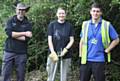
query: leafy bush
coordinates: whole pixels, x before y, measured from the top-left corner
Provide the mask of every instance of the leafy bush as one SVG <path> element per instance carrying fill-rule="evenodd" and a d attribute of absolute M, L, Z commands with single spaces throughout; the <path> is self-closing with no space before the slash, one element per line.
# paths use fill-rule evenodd
<path fill-rule="evenodd" d="M 44 2 L 41 4 L 42 3 L 37 3 L 32 6 L 28 15 L 29 15 L 29 19 L 32 21 L 33 25 L 33 37 L 29 43 L 29 52 L 28 67 L 32 67 L 32 69 L 37 69 L 39 68 L 41 64 L 45 66 L 46 64 L 46 58 L 48 53 L 47 50 L 48 52 L 47 36 L 47 29 L 48 25 L 52 19 L 53 20 L 56 19 L 56 12 L 57 8 L 61 6 L 65 8 L 67 13 L 67 20 L 71 22 L 72 23 L 74 27 L 76 32 L 75 39 L 76 41 L 74 46 L 72 47 L 77 48 L 78 48 L 79 36 L 81 25 L 82 21 L 86 19 L 88 16 L 89 18 L 87 7 L 85 9 L 84 6 L 79 4 L 79 3 L 84 4 L 86 3 L 83 1 L 81 2 L 78 0 L 75 1 L 69 1 L 65 3 L 61 2 L 60 3 L 52 2 L 47 2 L 49 3 Z M 78 57 L 78 49 L 77 49 L 75 50 L 74 51 L 74 55 Z"/>
<path fill-rule="evenodd" d="M 81 25 L 83 21 L 88 19 L 90 18 L 89 11 L 89 6 L 91 5 L 92 1 L 97 1 L 102 4 L 103 4 L 103 17 L 106 19 L 111 21 L 111 22 L 115 27 L 119 34 L 120 28 L 119 29 L 120 23 L 120 13 L 119 15 L 120 9 L 120 4 L 118 0 L 105 0 L 107 1 L 99 0 L 42 0 L 21 0 L 31 5 L 30 11 L 28 12 L 28 16 L 31 21 L 31 22 L 33 25 L 33 30 L 32 28 L 33 36 L 29 43 L 28 55 L 27 70 L 27 71 L 31 71 L 37 69 L 45 68 L 46 64 L 46 61 L 48 53 L 47 34 L 47 29 L 48 25 L 52 20 L 56 19 L 56 11 L 59 6 L 61 6 L 65 8 L 67 12 L 67 17 L 66 19 L 71 22 L 75 29 L 75 42 L 73 46 L 73 48 L 76 48 L 73 51 L 73 55 L 72 68 L 77 69 L 77 73 L 79 68 L 78 63 L 78 52 L 79 36 L 81 28 Z M 3 27 L 6 20 L 6 19 L 12 15 L 14 11 L 12 7 L 13 1 L 7 1 L 9 0 L 5 1 L 1 4 L 0 2 L 0 23 L 1 23 Z M 120 46 L 120 44 L 113 53 L 113 60 L 118 61 L 116 62 L 120 63 L 119 56 L 118 57 L 120 50 L 119 51 Z M 116 80 L 118 78 L 117 76 L 119 75 L 118 68 L 114 67 L 114 65 L 110 66 L 115 68 L 110 68 L 111 72 L 118 72 L 114 74 L 111 73 L 110 76 Z M 0 36 L 0 44 L 1 48 L 0 49 L 2 49 L 5 36 L 4 38 L 4 34 L 2 38 L 2 36 Z M 76 71 L 73 71 L 73 75 L 75 72 Z M 2 50 L 0 50 L 1 54 L 2 52 Z M 116 68 L 117 70 L 113 69 Z M 2 26 L 1 28 L 3 29 Z M 5 32 L 0 32 L 3 33 Z"/>

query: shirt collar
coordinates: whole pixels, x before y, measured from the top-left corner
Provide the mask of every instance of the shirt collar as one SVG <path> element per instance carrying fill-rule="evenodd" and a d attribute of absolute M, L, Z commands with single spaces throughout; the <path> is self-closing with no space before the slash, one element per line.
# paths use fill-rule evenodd
<path fill-rule="evenodd" d="M 14 17 L 13 15 L 14 21 L 19 22 L 25 22 L 27 19 L 27 17 L 26 17 L 21 21 L 17 19 L 17 15 L 15 15 Z"/>
<path fill-rule="evenodd" d="M 102 23 L 102 17 L 100 17 L 100 21 L 97 23 Z M 94 24 L 92 21 L 92 17 L 90 20 L 90 24 Z"/>

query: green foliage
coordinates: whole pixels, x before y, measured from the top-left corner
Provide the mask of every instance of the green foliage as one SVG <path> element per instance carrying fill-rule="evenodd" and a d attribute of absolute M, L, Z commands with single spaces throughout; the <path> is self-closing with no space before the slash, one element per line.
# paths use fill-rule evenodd
<path fill-rule="evenodd" d="M 78 69 L 78 55 L 79 41 L 80 37 L 79 36 L 81 29 L 81 25 L 83 21 L 88 19 L 90 18 L 89 11 L 91 3 L 96 1 L 102 4 L 103 6 L 103 17 L 111 22 L 115 27 L 119 34 L 120 28 L 119 29 L 120 23 L 120 4 L 119 0 L 105 0 L 107 1 L 99 0 L 22 0 L 22 1 L 27 3 L 27 4 L 31 5 L 30 11 L 27 14 L 33 25 L 33 30 L 32 28 L 33 36 L 29 43 L 28 54 L 27 71 L 31 71 L 35 69 L 41 69 L 41 67 L 45 68 L 47 55 L 48 55 L 48 51 L 47 34 L 47 29 L 48 25 L 52 20 L 56 19 L 56 12 L 57 8 L 61 6 L 65 8 L 67 13 L 67 17 L 66 19 L 71 22 L 74 27 L 75 31 L 75 42 L 73 46 L 73 63 L 72 61 L 73 67 L 71 68 Z M 9 17 L 12 15 L 13 15 L 14 10 L 12 6 L 14 2 L 14 1 L 7 0 L 1 3 L 0 1 L 0 22 L 4 27 L 4 24 L 8 18 Z M 111 72 L 110 75 L 106 75 L 111 77 L 108 79 L 111 81 L 117 81 L 119 80 L 118 76 L 120 71 L 118 70 L 118 66 L 110 65 L 112 66 L 109 66 L 114 68 L 110 68 Z M 0 53 L 2 53 L 4 38 L 5 40 L 4 28 L 0 26 L 0 34 L 2 34 L 0 37 Z M 120 52 L 119 47 L 120 49 L 120 44 L 113 53 L 113 60 L 117 61 L 119 64 L 120 60 L 119 55 L 118 53 Z M 110 80 L 111 78 L 115 80 Z M 72 73 L 75 74 L 75 71 Z"/>
<path fill-rule="evenodd" d="M 0 65 L 2 62 L 2 60 L 3 50 L 4 43 L 6 36 L 4 31 L 4 27 L 3 29 L 0 23 L 0 36 L 1 34 L 0 39 Z"/>
<path fill-rule="evenodd" d="M 108 64 L 106 67 L 106 77 L 107 75 L 106 81 L 120 81 L 120 76 L 119 78 L 120 73 L 120 69 L 119 68 L 120 66 L 114 65 L 116 64 Z"/>
<path fill-rule="evenodd" d="M 5 23 L 8 18 L 12 15 L 13 15 L 14 10 L 13 9 L 13 1 L 12 1 L 6 0 L 8 1 L 3 1 L 1 2 L 0 0 L 0 22 L 2 25 L 3 27 Z"/>
<path fill-rule="evenodd" d="M 50 20 L 52 16 L 51 11 L 52 13 L 51 9 L 52 6 L 50 4 L 42 3 L 44 4 L 37 3 L 39 4 L 35 4 L 34 7 L 33 5 L 29 13 L 30 14 L 30 18 L 33 22 L 32 21 L 33 25 L 33 37 L 29 43 L 30 44 L 29 47 L 29 57 L 28 62 L 33 64 L 32 65 L 32 67 L 34 63 L 35 67 L 32 68 L 37 69 L 39 68 L 41 64 L 45 64 L 46 63 L 47 49 L 48 51 L 47 40 L 47 26 L 49 22 L 49 20 Z M 49 7 L 50 5 L 51 7 Z"/>
<path fill-rule="evenodd" d="M 47 27 L 51 20 L 57 19 L 56 18 L 56 12 L 57 8 L 61 6 L 65 8 L 67 12 L 67 20 L 71 22 L 72 23 L 74 27 L 76 32 L 77 32 L 75 38 L 77 39 L 75 39 L 76 41 L 74 47 L 77 48 L 78 48 L 79 36 L 81 25 L 83 20 L 85 20 L 88 16 L 89 18 L 87 7 L 85 9 L 83 5 L 82 6 L 79 4 L 85 4 L 85 2 L 81 0 L 83 2 L 81 2 L 78 0 L 75 1 L 69 1 L 65 3 L 62 2 L 58 3 L 52 2 L 47 2 L 49 3 L 44 2 L 41 4 L 42 3 L 37 3 L 32 6 L 30 10 L 28 16 L 29 14 L 29 19 L 32 21 L 33 25 L 33 37 L 29 43 L 29 54 L 28 65 L 29 63 L 28 67 L 32 66 L 32 70 L 34 68 L 38 69 L 39 68 L 41 64 L 46 65 L 46 58 L 48 53 L 47 50 L 48 52 L 47 36 Z M 75 52 L 75 57 L 78 57 L 77 53 L 78 51 L 78 49 L 74 50 Z M 35 65 L 33 68 L 33 64 Z M 85 14 L 87 15 L 84 15 Z"/>

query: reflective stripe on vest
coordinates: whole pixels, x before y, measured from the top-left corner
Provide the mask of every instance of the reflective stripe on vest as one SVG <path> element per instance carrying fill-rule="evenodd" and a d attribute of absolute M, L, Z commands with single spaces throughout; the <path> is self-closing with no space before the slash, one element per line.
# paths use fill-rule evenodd
<path fill-rule="evenodd" d="M 104 48 L 107 48 L 109 46 L 110 42 L 109 32 L 109 28 L 110 22 L 103 20 L 102 19 L 102 24 L 103 22 L 101 30 L 102 38 L 102 42 L 104 46 Z M 109 62 L 111 62 L 111 54 L 109 52 L 107 55 L 108 60 L 107 58 L 108 63 Z"/>
<path fill-rule="evenodd" d="M 87 38 L 88 30 L 89 22 L 88 21 L 84 21 L 82 25 L 82 31 L 83 37 L 80 39 L 85 42 L 82 42 L 82 48 L 81 46 L 82 51 L 81 58 L 81 64 L 86 64 L 87 54 Z"/>
<path fill-rule="evenodd" d="M 83 37 L 81 38 L 82 42 L 82 46 L 81 50 L 82 48 L 81 60 L 81 64 L 86 64 L 87 58 L 87 38 L 88 36 L 87 37 L 88 33 L 89 22 L 91 21 L 84 21 L 82 25 L 82 31 Z M 102 20 L 101 28 L 102 42 L 104 46 L 104 48 L 107 48 L 108 47 L 110 42 L 109 33 L 109 27 L 110 23 L 108 21 Z M 110 53 L 106 55 L 108 56 L 107 59 L 108 57 L 107 61 L 110 62 L 111 61 L 111 57 Z"/>

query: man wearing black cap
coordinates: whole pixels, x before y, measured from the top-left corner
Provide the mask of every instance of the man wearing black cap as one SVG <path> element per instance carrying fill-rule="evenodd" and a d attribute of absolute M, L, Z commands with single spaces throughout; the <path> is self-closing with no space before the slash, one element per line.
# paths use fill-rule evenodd
<path fill-rule="evenodd" d="M 25 5 L 24 3 L 18 3 L 16 7 L 16 15 L 15 15 L 8 20 L 6 26 L 5 31 L 8 37 L 7 38 L 5 42 L 4 54 L 3 56 L 2 73 L 3 81 L 11 81 L 11 75 L 13 67 L 14 64 L 16 68 L 16 72 L 17 80 L 15 81 L 24 81 L 25 73 L 25 69 L 27 58 L 27 44 L 28 40 L 32 37 L 32 31 L 31 33 L 32 27 L 26 16 L 26 12 L 28 11 L 30 7 Z"/>

